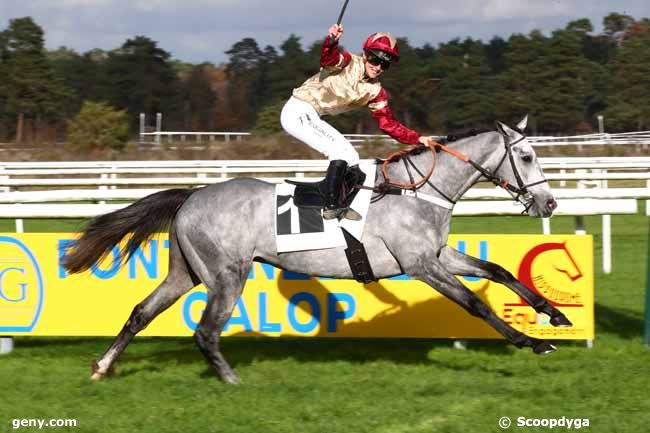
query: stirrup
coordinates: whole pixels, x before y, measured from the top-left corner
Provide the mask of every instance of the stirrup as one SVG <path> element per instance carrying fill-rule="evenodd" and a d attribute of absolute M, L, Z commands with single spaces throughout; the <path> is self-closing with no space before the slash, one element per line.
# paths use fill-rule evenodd
<path fill-rule="evenodd" d="M 361 214 L 351 208 L 345 208 L 342 217 L 349 220 L 356 221 L 360 221 L 362 218 Z"/>
<path fill-rule="evenodd" d="M 331 220 L 339 217 L 339 213 L 341 212 L 341 209 L 336 208 L 333 208 L 329 209 L 323 209 L 322 216 L 324 220 Z"/>
<path fill-rule="evenodd" d="M 346 219 L 354 221 L 359 221 L 363 218 L 358 212 L 350 208 L 335 208 L 333 209 L 324 209 L 322 215 L 324 220 L 329 220 L 337 218 L 340 219 Z"/>

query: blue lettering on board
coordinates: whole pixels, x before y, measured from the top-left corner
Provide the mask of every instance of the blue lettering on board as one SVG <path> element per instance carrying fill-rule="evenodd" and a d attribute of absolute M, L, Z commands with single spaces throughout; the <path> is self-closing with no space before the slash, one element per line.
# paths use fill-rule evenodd
<path fill-rule="evenodd" d="M 283 271 L 283 276 L 284 280 L 297 281 L 303 281 L 310 280 L 311 276 L 305 274 L 288 271 L 284 270 L 286 271 Z"/>
<path fill-rule="evenodd" d="M 354 297 L 346 293 L 330 293 L 327 295 L 328 315 L 328 324 L 327 328 L 328 332 L 337 332 L 337 321 L 347 319 L 353 316 L 356 310 L 356 303 Z M 348 308 L 340 310 L 336 307 L 341 303 L 346 303 Z"/>
<path fill-rule="evenodd" d="M 488 242 L 482 239 L 479 243 L 479 258 L 484 261 L 488 260 Z M 465 254 L 467 249 L 466 242 L 463 240 L 459 240 L 457 244 L 457 249 L 460 253 Z M 474 282 L 481 280 L 481 278 L 479 277 L 465 276 L 461 277 L 467 281 Z"/>
<path fill-rule="evenodd" d="M 67 278 L 67 272 L 63 266 L 62 263 L 67 249 L 73 245 L 75 241 L 68 239 L 62 239 L 58 241 L 58 274 L 59 278 Z"/>
<path fill-rule="evenodd" d="M 0 298 L 5 300 L 5 301 L 14 303 L 21 302 L 25 300 L 27 296 L 27 288 L 28 284 L 24 282 L 18 283 L 18 287 L 20 288 L 20 296 L 16 297 L 10 297 L 5 293 L 3 280 L 6 273 L 10 271 L 19 273 L 25 275 L 26 273 L 24 268 L 12 267 L 8 267 L 1 270 L 0 273 Z"/>
<path fill-rule="evenodd" d="M 193 331 L 198 326 L 198 322 L 194 321 L 191 316 L 191 308 L 194 302 L 201 302 L 206 305 L 207 301 L 207 292 L 200 291 L 194 292 L 187 296 L 183 304 L 182 313 L 184 321 L 187 327 Z M 204 310 L 201 310 L 199 317 L 202 316 Z"/>
<path fill-rule="evenodd" d="M 292 328 L 298 332 L 303 333 L 308 333 L 314 331 L 320 322 L 321 312 L 320 304 L 317 298 L 312 294 L 305 292 L 300 292 L 293 295 L 289 300 L 287 311 L 289 322 Z M 312 319 L 306 323 L 300 323 L 296 317 L 296 309 L 299 303 L 304 302 L 310 304 Z"/>
<path fill-rule="evenodd" d="M 136 267 L 139 261 L 150 279 L 154 279 L 158 277 L 158 240 L 149 240 L 150 250 L 150 255 L 149 259 L 146 258 L 142 249 L 138 247 L 128 262 L 129 274 L 129 279 L 133 279 L 137 278 Z"/>
<path fill-rule="evenodd" d="M 149 257 L 146 256 L 142 248 L 138 247 L 127 263 L 129 280 L 138 278 L 140 266 L 145 272 L 147 277 L 151 279 L 157 279 L 159 275 L 159 257 L 160 241 L 153 239 L 149 241 Z M 120 255 L 117 245 L 111 252 L 113 258 L 112 263 L 110 268 L 105 270 L 100 268 L 95 264 L 91 269 L 93 275 L 101 279 L 110 279 L 116 276 L 120 267 L 118 262 Z M 59 278 L 65 278 L 69 275 L 63 266 L 63 259 L 67 250 L 74 245 L 75 240 L 69 239 L 60 239 L 58 242 L 58 274 Z M 169 240 L 165 239 L 162 243 L 162 248 L 169 250 Z"/>
<path fill-rule="evenodd" d="M 8 332 L 15 333 L 32 331 L 37 324 L 43 307 L 45 291 L 44 281 L 38 261 L 32 252 L 21 240 L 8 236 L 0 236 L 0 244 L 3 248 L 5 256 L 0 261 L 0 305 L 0 324 L 0 332 Z"/>
<path fill-rule="evenodd" d="M 244 303 L 240 297 L 235 306 L 235 310 L 239 310 L 240 315 L 236 316 L 233 310 L 233 314 L 230 318 L 226 323 L 223 329 L 224 331 L 228 330 L 230 326 L 240 325 L 244 327 L 244 331 L 249 332 L 253 330 L 248 312 Z"/>
<path fill-rule="evenodd" d="M 275 278 L 275 269 L 277 269 L 270 264 L 266 263 L 260 263 L 262 268 L 263 272 L 267 279 L 272 280 L 276 279 Z M 254 263 L 251 267 L 248 277 L 249 280 L 255 279 L 255 265 Z"/>
<path fill-rule="evenodd" d="M 267 292 L 261 292 L 258 294 L 259 302 L 259 308 L 260 332 L 281 332 L 282 328 L 281 323 L 273 323 L 268 321 L 267 315 L 268 311 L 267 302 Z"/>
<path fill-rule="evenodd" d="M 91 273 L 101 279 L 110 279 L 116 276 L 119 270 L 120 266 L 120 253 L 119 249 L 116 245 L 110 252 L 112 256 L 111 266 L 107 269 L 101 269 L 96 262 L 91 268 Z"/>

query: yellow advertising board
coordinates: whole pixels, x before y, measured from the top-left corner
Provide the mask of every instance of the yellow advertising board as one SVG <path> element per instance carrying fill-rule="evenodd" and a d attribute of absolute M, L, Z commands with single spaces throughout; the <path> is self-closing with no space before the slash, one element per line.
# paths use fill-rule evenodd
<path fill-rule="evenodd" d="M 354 281 L 318 278 L 282 271 L 265 264 L 255 264 L 223 335 L 358 337 L 489 338 L 501 338 L 494 330 L 423 283 L 401 276 L 365 285 Z M 166 275 L 169 245 L 166 235 L 161 235 L 136 252 L 132 259 L 120 269 L 110 258 L 82 275 L 68 275 L 60 264 L 63 252 L 74 237 L 68 233 L 44 234 L 0 234 L 0 335 L 111 336 L 119 332 L 134 306 L 152 292 Z M 508 323 L 529 335 L 549 339 L 594 339 L 593 249 L 591 235 L 451 235 L 448 244 L 463 252 L 502 265 L 526 285 L 539 293 L 559 308 L 575 325 L 570 328 L 556 328 L 550 325 L 546 316 L 538 314 L 516 294 L 502 285 L 484 279 L 458 277 Z M 173 336 L 191 335 L 205 306 L 206 289 L 199 285 L 153 321 L 140 335 Z"/>

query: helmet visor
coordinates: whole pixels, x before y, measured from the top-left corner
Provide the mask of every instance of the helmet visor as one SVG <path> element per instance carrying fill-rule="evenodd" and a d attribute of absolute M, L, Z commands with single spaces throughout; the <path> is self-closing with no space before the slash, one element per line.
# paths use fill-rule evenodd
<path fill-rule="evenodd" d="M 383 51 L 377 50 L 369 50 L 365 52 L 369 63 L 375 66 L 380 66 L 384 70 L 389 69 L 390 65 L 394 58 L 389 54 Z"/>

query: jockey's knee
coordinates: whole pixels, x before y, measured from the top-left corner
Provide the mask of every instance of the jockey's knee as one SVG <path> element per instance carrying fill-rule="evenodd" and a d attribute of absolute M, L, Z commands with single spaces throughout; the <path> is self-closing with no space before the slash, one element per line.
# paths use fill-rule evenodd
<path fill-rule="evenodd" d="M 349 166 L 358 165 L 360 160 L 358 152 L 350 145 L 338 149 L 335 151 L 330 152 L 329 156 L 329 160 L 344 160 Z"/>

